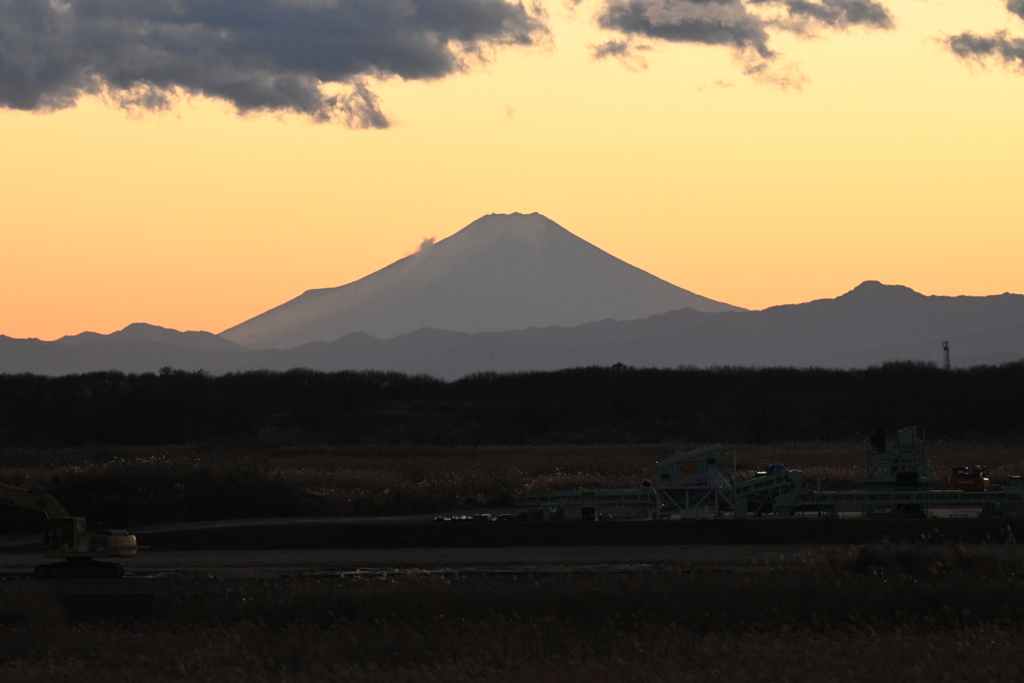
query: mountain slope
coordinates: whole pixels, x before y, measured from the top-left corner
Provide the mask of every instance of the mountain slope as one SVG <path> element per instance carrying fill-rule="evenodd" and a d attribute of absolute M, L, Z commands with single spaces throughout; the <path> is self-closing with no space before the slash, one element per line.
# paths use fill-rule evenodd
<path fill-rule="evenodd" d="M 216 373 L 256 369 L 391 370 L 455 379 L 474 372 L 547 370 L 619 363 L 643 367 L 775 366 L 857 368 L 893 361 L 942 361 L 941 341 L 949 339 L 954 368 L 1024 359 L 1024 296 L 1012 294 L 983 297 L 924 296 L 907 288 L 867 282 L 840 297 L 753 311 L 710 313 L 687 308 L 630 321 L 605 320 L 572 327 L 550 327 L 474 334 L 426 328 L 384 340 L 356 332 L 333 342 L 315 342 L 289 349 L 253 351 L 206 333 L 182 333 L 149 326 L 135 326 L 111 335 L 86 334 L 51 342 L 0 337 L 0 373 L 27 372 L 52 375 L 113 369 L 131 372 L 156 371 L 165 366 Z"/>
<path fill-rule="evenodd" d="M 937 297 L 921 295 L 907 288 L 868 281 L 841 297 L 747 312 L 707 313 L 684 309 L 633 321 L 603 321 L 570 328 L 555 327 L 470 335 L 436 330 L 423 330 L 384 341 L 353 335 L 329 344 L 314 344 L 272 353 L 261 361 L 269 368 L 311 367 L 325 370 L 377 369 L 429 374 L 452 379 L 474 372 L 546 370 L 618 363 L 645 367 L 726 366 L 865 367 L 890 361 L 942 361 L 941 341 L 950 340 L 954 368 L 1024 359 L 1024 296 L 1008 294 L 986 297 Z"/>
<path fill-rule="evenodd" d="M 702 297 L 657 278 L 614 257 L 583 240 L 537 213 L 484 216 L 454 235 L 355 282 L 337 288 L 313 290 L 222 333 L 224 338 L 251 348 L 290 348 L 314 341 L 331 342 L 356 331 L 385 339 L 427 327 L 467 333 L 511 330 L 555 325 L 572 326 L 605 319 L 628 320 L 684 308 L 713 312 L 741 309 Z"/>

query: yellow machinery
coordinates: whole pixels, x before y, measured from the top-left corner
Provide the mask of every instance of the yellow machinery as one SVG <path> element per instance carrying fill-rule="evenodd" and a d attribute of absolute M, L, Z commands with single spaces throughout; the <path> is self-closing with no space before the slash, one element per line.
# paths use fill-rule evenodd
<path fill-rule="evenodd" d="M 35 576 L 39 578 L 116 578 L 123 575 L 123 568 L 119 563 L 95 562 L 96 558 L 121 558 L 135 556 L 138 548 L 136 537 L 123 530 L 98 530 L 87 534 L 85 518 L 71 517 L 56 499 L 43 491 L 25 489 L 0 483 L 0 503 L 42 511 L 47 518 L 43 542 L 43 555 L 47 558 L 63 558 L 66 562 L 42 564 L 35 569 Z"/>

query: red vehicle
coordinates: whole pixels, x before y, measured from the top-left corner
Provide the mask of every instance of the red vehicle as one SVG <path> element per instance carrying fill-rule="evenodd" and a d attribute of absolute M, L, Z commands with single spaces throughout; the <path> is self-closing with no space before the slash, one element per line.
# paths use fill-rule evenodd
<path fill-rule="evenodd" d="M 968 492 L 983 492 L 988 488 L 989 480 L 985 475 L 985 469 L 981 466 L 976 466 L 972 468 L 965 467 L 954 467 L 951 475 L 948 480 L 948 488 Z"/>

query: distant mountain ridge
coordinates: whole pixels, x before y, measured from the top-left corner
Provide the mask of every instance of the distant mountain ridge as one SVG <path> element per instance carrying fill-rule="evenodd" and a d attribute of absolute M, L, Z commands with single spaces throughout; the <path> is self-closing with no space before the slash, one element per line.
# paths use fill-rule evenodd
<path fill-rule="evenodd" d="M 540 214 L 486 215 L 438 243 L 425 242 L 419 251 L 353 283 L 334 288 L 313 290 L 221 333 L 224 338 L 251 348 L 293 348 L 312 341 L 332 342 L 356 331 L 386 339 L 427 327 L 467 333 L 514 330 L 555 325 L 572 326 L 607 319 L 630 320 L 684 308 L 713 312 L 742 309 L 694 294 L 639 269 L 603 251 Z"/>
<path fill-rule="evenodd" d="M 188 331 L 184 332 L 145 323 L 133 323 L 119 331 L 106 335 L 89 332 L 63 337 L 54 343 L 69 345 L 80 345 L 104 339 L 114 342 L 127 343 L 142 341 L 161 343 L 196 350 L 235 351 L 243 349 L 239 345 L 213 333 L 202 331 Z"/>
<path fill-rule="evenodd" d="M 255 357 L 241 346 L 208 332 L 193 331 L 183 332 L 144 323 L 135 323 L 119 331 L 106 335 L 88 332 L 47 342 L 36 339 L 14 339 L 0 334 L 0 373 L 31 373 L 49 375 L 62 375 L 107 370 L 119 370 L 125 372 L 154 372 L 165 366 L 194 370 L 205 368 L 228 368 L 246 354 L 255 362 Z"/>
<path fill-rule="evenodd" d="M 941 341 L 949 339 L 954 367 L 1024 360 L 1024 296 L 1015 294 L 980 297 L 925 296 L 905 287 L 866 282 L 840 297 L 753 311 L 708 313 L 684 308 L 634 321 L 607 320 L 570 327 L 551 327 L 472 334 L 428 328 L 382 340 L 357 332 L 332 342 L 316 342 L 289 349 L 252 350 L 205 333 L 182 333 L 151 326 L 132 326 L 112 335 L 81 335 L 52 342 L 0 338 L 0 372 L 30 372 L 50 375 L 111 369 L 133 372 L 155 371 L 164 366 L 218 373 L 256 369 L 385 370 L 429 374 L 451 380 L 474 372 L 551 370 L 578 366 L 624 364 L 643 367 L 779 366 L 848 368 L 865 367 L 889 361 L 941 361 Z"/>

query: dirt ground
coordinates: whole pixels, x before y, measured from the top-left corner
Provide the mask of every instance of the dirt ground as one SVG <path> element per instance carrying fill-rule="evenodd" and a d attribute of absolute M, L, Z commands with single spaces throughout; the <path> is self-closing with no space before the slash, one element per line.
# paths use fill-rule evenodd
<path fill-rule="evenodd" d="M 1006 521 L 987 519 L 861 520 L 772 519 L 739 521 L 612 522 L 604 523 L 433 523 L 421 518 L 351 520 L 263 520 L 173 525 L 136 530 L 142 548 L 136 557 L 123 560 L 127 577 L 144 578 L 195 572 L 214 577 L 271 577 L 405 571 L 491 573 L 634 572 L 670 566 L 693 571 L 713 570 L 746 571 L 797 567 L 813 553 L 850 553 L 867 544 L 887 543 L 942 546 L 972 542 L 971 551 L 1012 559 L 1024 556 Z M 35 536 L 0 539 L 0 577 L 11 579 L 26 575 L 43 561 Z"/>
<path fill-rule="evenodd" d="M 298 574 L 323 574 L 401 570 L 545 573 L 564 571 L 578 572 L 633 571 L 669 564 L 702 569 L 713 568 L 744 570 L 770 566 L 785 566 L 799 563 L 801 553 L 813 548 L 805 545 L 742 545 L 738 546 L 607 546 L 573 547 L 440 548 L 272 550 L 268 551 L 236 550 L 168 552 L 143 552 L 134 558 L 123 560 L 127 576 L 150 576 L 180 572 L 202 572 L 227 577 L 248 576 L 265 578 Z M 0 573 L 9 574 L 30 571 L 43 560 L 37 554 L 17 553 L 0 556 Z"/>

